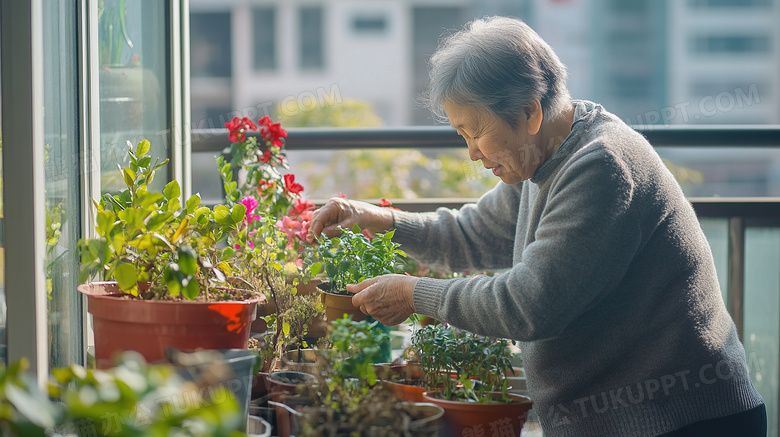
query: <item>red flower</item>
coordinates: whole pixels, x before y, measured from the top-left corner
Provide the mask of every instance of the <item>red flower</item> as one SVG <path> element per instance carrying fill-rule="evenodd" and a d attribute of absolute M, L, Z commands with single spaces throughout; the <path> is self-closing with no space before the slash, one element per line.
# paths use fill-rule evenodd
<path fill-rule="evenodd" d="M 307 200 L 302 199 L 300 198 L 296 198 L 293 204 L 293 213 L 297 215 L 301 215 L 301 214 L 314 208 L 315 204 Z"/>
<path fill-rule="evenodd" d="M 268 116 L 264 116 L 257 122 L 261 125 L 260 132 L 264 139 L 266 141 L 270 142 L 273 146 L 281 148 L 285 145 L 281 140 L 281 138 L 286 138 L 288 134 L 286 130 L 282 128 L 280 123 L 273 123 L 272 119 Z"/>
<path fill-rule="evenodd" d="M 378 206 L 383 207 L 387 207 L 392 206 L 392 203 L 385 198 L 382 198 L 378 204 Z"/>
<path fill-rule="evenodd" d="M 338 195 L 338 197 L 345 199 L 347 199 L 347 195 L 341 192 L 339 192 Z"/>
<path fill-rule="evenodd" d="M 292 194 L 297 194 L 305 190 L 301 184 L 295 182 L 295 176 L 292 174 L 285 174 L 283 177 L 286 189 Z"/>
<path fill-rule="evenodd" d="M 235 116 L 230 122 L 224 123 L 229 132 L 228 138 L 233 143 L 245 141 L 246 137 L 245 132 L 251 130 L 258 130 L 258 128 L 250 118 L 246 117 L 241 118 Z"/>
<path fill-rule="evenodd" d="M 272 158 L 270 149 L 266 149 L 262 156 L 259 157 L 259 160 L 264 163 L 268 165 L 271 161 L 271 157 Z"/>

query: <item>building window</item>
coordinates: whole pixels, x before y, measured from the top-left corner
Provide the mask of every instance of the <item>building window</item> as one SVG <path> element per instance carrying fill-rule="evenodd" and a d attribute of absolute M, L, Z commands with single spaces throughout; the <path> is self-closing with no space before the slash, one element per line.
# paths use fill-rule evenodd
<path fill-rule="evenodd" d="M 231 77 L 232 73 L 231 63 L 231 21 L 230 12 L 200 12 L 190 14 L 191 23 L 190 28 L 197 30 L 191 33 L 191 77 Z"/>
<path fill-rule="evenodd" d="M 324 58 L 323 41 L 324 37 L 323 28 L 323 11 L 322 7 L 302 7 L 299 11 L 299 23 L 300 27 L 299 34 L 300 38 L 299 57 L 299 68 L 304 69 L 322 69 L 324 65 Z"/>
<path fill-rule="evenodd" d="M 361 33 L 380 33 L 386 31 L 388 25 L 386 16 L 357 16 L 353 18 L 352 26 L 354 31 Z"/>
<path fill-rule="evenodd" d="M 765 53 L 769 52 L 770 44 L 768 36 L 738 36 L 732 35 L 730 36 L 698 36 L 693 38 L 692 43 L 692 52 L 697 53 L 743 54 L 754 53 Z"/>
<path fill-rule="evenodd" d="M 272 7 L 264 7 L 262 8 L 255 8 L 253 12 L 254 60 L 254 68 L 258 70 L 273 70 L 277 68 L 276 42 L 276 10 Z"/>

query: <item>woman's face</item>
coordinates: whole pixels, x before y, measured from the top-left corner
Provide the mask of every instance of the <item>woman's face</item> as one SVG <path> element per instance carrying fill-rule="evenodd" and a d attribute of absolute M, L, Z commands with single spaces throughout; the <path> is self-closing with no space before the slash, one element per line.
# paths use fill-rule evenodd
<path fill-rule="evenodd" d="M 451 124 L 467 142 L 470 159 L 474 161 L 480 160 L 483 166 L 489 169 L 504 182 L 508 184 L 516 184 L 524 180 L 530 179 L 543 160 L 540 149 L 534 143 L 534 135 L 529 134 L 529 123 L 523 116 L 514 130 L 501 119 L 485 110 L 469 105 L 459 105 L 447 100 L 443 105 Z"/>

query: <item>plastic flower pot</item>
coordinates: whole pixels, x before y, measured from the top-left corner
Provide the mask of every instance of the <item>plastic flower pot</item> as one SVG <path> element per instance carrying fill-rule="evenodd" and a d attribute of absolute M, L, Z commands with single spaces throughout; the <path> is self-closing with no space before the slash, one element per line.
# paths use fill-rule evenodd
<path fill-rule="evenodd" d="M 251 321 L 255 318 L 257 304 L 263 301 L 265 297 L 246 301 L 210 302 L 183 302 L 149 301 L 128 298 L 119 288 L 116 282 L 96 282 L 78 285 L 78 290 L 87 296 L 89 313 L 93 316 L 96 364 L 101 370 L 113 365 L 112 357 L 118 352 L 131 350 L 139 352 L 149 362 L 162 361 L 166 347 L 182 350 L 209 349 L 246 349 L 249 338 Z"/>
<path fill-rule="evenodd" d="M 441 435 L 454 436 L 461 436 L 480 428 L 484 430 L 498 429 L 500 435 L 513 436 L 519 436 L 523 425 L 527 418 L 528 412 L 532 407 L 532 401 L 527 397 L 512 393 L 506 394 L 512 401 L 505 404 L 501 399 L 501 394 L 497 392 L 490 392 L 486 395 L 496 398 L 496 403 L 480 403 L 439 399 L 435 393 L 426 391 L 423 395 L 424 400 L 444 408 L 445 432 Z"/>
<path fill-rule="evenodd" d="M 241 417 L 248 417 L 253 377 L 253 366 L 257 358 L 256 354 L 252 351 L 240 349 L 218 350 L 222 359 L 204 362 L 200 362 L 196 365 L 186 366 L 177 365 L 177 373 L 185 379 L 198 383 L 218 375 L 224 375 L 219 380 L 211 381 L 209 385 L 215 388 L 220 387 L 225 388 L 232 393 L 239 405 Z M 220 365 L 229 367 L 229 372 L 225 373 L 219 369 Z M 192 355 L 200 354 L 196 352 Z"/>
<path fill-rule="evenodd" d="M 331 321 L 341 319 L 346 314 L 351 315 L 353 321 L 363 321 L 367 316 L 361 312 L 359 308 L 354 307 L 352 303 L 352 294 L 347 295 L 343 295 L 330 292 L 330 283 L 324 283 L 317 286 L 323 291 L 322 296 L 322 300 L 325 307 L 326 320 Z"/>
<path fill-rule="evenodd" d="M 248 437 L 270 437 L 272 429 L 270 424 L 261 417 L 249 415 L 247 422 L 247 429 L 246 429 Z"/>

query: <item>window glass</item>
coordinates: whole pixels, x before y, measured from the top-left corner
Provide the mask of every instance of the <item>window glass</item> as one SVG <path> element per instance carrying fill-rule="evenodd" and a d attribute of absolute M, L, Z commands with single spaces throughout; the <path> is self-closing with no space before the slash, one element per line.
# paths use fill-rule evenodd
<path fill-rule="evenodd" d="M 234 61 L 230 79 L 216 76 L 192 79 L 194 145 L 199 139 L 198 129 L 220 128 L 234 115 L 258 118 L 268 114 L 285 127 L 388 127 L 439 124 L 419 100 L 428 83 L 428 60 L 443 37 L 475 17 L 495 14 L 521 17 L 550 44 L 569 69 L 569 88 L 574 98 L 593 100 L 631 125 L 780 124 L 780 54 L 774 43 L 780 40 L 780 0 L 696 0 L 665 2 L 647 0 L 557 1 L 461 0 L 394 2 L 330 2 L 323 0 L 295 2 L 267 0 L 252 8 L 240 3 L 219 6 L 233 17 L 229 31 L 238 52 L 253 53 L 253 62 Z M 687 150 L 669 151 L 670 163 L 699 171 L 704 182 L 683 182 L 689 195 L 776 195 L 780 190 L 780 161 L 770 156 L 764 164 L 756 163 L 754 156 L 768 151 L 718 149 L 706 153 Z M 290 158 L 295 172 L 316 174 L 330 162 L 344 156 L 341 152 L 316 152 Z M 336 177 L 320 185 L 313 176 L 310 195 L 318 197 L 359 188 L 345 186 L 336 188 Z M 312 58 L 314 34 L 318 32 L 324 69 L 309 69 L 303 60 Z M 219 187 L 205 187 L 219 179 L 193 173 L 195 191 L 219 192 Z M 423 190 L 362 186 L 358 189 L 370 192 L 401 192 L 403 196 L 418 197 Z M 212 172 L 213 150 L 198 160 L 206 174 Z M 208 13 L 213 7 L 207 2 L 194 2 L 192 14 Z M 737 174 L 737 169 L 758 169 L 764 173 Z M 395 179 L 391 186 L 406 187 L 407 182 Z M 443 181 L 435 178 L 429 186 L 440 187 Z M 460 151 L 449 160 L 464 160 Z M 444 178 L 444 172 L 429 175 Z"/>
<path fill-rule="evenodd" d="M 191 33 L 191 47 L 196 49 L 191 50 L 191 71 L 192 77 L 230 77 L 232 73 L 231 60 L 231 38 L 230 31 L 231 25 L 229 12 L 215 12 L 192 13 L 190 17 L 191 21 L 190 28 L 195 30 Z"/>
<path fill-rule="evenodd" d="M 6 308 L 5 285 L 5 264 L 4 241 L 4 233 L 3 186 L 3 174 L 2 151 L 2 133 L 0 130 L 0 363 L 5 364 L 7 352 L 6 327 Z M 0 122 L 2 119 L 2 114 L 0 110 Z M 0 76 L 0 81 L 3 79 Z"/>
<path fill-rule="evenodd" d="M 81 235 L 79 150 L 78 75 L 77 23 L 76 4 L 71 2 L 55 2 L 43 10 L 44 64 L 44 113 L 46 217 L 46 270 L 47 281 L 50 363 L 52 367 L 60 367 L 83 361 L 81 296 L 76 290 L 79 268 L 76 252 L 77 242 Z"/>
<path fill-rule="evenodd" d="M 322 7 L 302 7 L 299 11 L 300 35 L 299 65 L 301 69 L 322 69 L 324 65 L 323 40 L 323 11 Z"/>
<path fill-rule="evenodd" d="M 254 50 L 254 68 L 257 70 L 273 70 L 277 68 L 276 39 L 276 8 L 263 7 L 261 8 L 255 8 L 253 12 L 253 20 L 251 34 L 255 37 L 253 38 Z"/>
<path fill-rule="evenodd" d="M 169 16 L 167 2 L 150 1 L 128 2 L 121 0 L 104 0 L 99 3 L 99 64 L 100 123 L 101 141 L 100 153 L 101 161 L 101 187 L 104 192 L 120 190 L 124 185 L 116 164 L 128 162 L 128 140 L 134 145 L 146 137 L 152 144 L 151 154 L 162 160 L 169 155 L 169 90 L 168 42 Z M 166 182 L 165 173 L 160 173 L 153 183 L 161 188 Z"/>
<path fill-rule="evenodd" d="M 747 228 L 745 235 L 745 268 L 743 341 L 748 359 L 748 364 L 753 383 L 765 401 L 768 419 L 768 437 L 778 437 L 780 410 L 780 383 L 778 379 L 780 374 L 779 350 L 780 340 L 780 273 L 777 268 L 780 263 L 780 228 L 774 227 Z"/>

